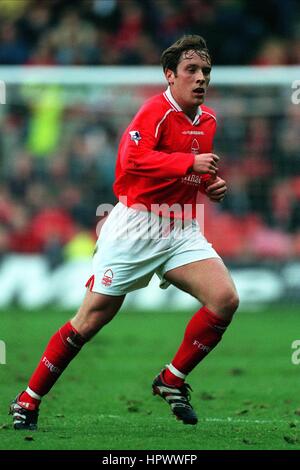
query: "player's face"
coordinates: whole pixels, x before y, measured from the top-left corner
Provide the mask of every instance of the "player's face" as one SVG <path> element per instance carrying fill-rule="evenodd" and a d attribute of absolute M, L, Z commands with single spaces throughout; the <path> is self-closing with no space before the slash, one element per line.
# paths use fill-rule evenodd
<path fill-rule="evenodd" d="M 166 70 L 166 77 L 171 87 L 171 91 L 174 98 L 183 110 L 195 109 L 204 102 L 206 92 L 209 84 L 211 68 L 209 57 L 204 54 L 200 54 L 192 50 L 183 52 L 178 65 L 176 73 L 170 70 Z"/>

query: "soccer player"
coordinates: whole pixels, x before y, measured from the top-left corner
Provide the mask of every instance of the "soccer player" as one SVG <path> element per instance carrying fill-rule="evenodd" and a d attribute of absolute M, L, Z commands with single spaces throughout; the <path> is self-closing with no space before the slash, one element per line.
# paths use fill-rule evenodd
<path fill-rule="evenodd" d="M 11 405 L 10 411 L 12 415 L 15 429 L 36 429 L 39 409 L 42 397 L 46 395 L 70 362 L 77 354 L 85 343 L 116 315 L 122 304 L 127 293 L 147 285 L 155 272 L 161 278 L 161 288 L 171 284 L 195 297 L 202 305 L 192 317 L 187 325 L 182 342 L 172 360 L 157 376 L 152 383 L 152 391 L 166 401 L 175 417 L 186 424 L 197 424 L 197 416 L 190 402 L 190 387 L 185 381 L 186 377 L 220 341 L 238 306 L 238 296 L 229 272 L 216 252 L 201 233 L 197 217 L 198 201 L 204 198 L 204 192 L 211 201 L 222 202 L 227 189 L 226 183 L 218 174 L 219 157 L 213 153 L 213 140 L 216 128 L 216 118 L 213 110 L 203 105 L 210 79 L 211 59 L 204 39 L 196 35 L 188 35 L 181 38 L 162 53 L 161 60 L 168 87 L 165 92 L 148 100 L 137 113 L 121 138 L 118 155 L 114 191 L 119 200 L 102 227 L 93 259 L 93 273 L 87 284 L 88 288 L 83 302 L 76 315 L 52 336 L 29 382 L 27 389 L 19 394 Z M 163 334 L 173 335 L 171 328 Z"/>

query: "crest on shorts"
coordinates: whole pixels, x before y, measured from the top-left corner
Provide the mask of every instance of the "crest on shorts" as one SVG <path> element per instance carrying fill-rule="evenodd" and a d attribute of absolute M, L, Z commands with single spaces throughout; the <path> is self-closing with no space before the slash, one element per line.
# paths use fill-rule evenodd
<path fill-rule="evenodd" d="M 102 286 L 103 284 L 106 288 L 107 287 L 111 286 L 113 278 L 113 271 L 111 269 L 107 269 L 105 272 L 101 282 L 102 282 Z"/>
<path fill-rule="evenodd" d="M 131 140 L 135 142 L 135 143 L 137 146 L 140 139 L 141 141 L 141 136 L 139 132 L 140 131 L 135 130 L 133 131 L 129 131 L 130 136 Z"/>

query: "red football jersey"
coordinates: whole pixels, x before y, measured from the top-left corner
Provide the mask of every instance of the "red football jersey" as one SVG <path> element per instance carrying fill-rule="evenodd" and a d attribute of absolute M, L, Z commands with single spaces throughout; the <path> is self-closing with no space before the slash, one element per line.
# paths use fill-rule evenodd
<path fill-rule="evenodd" d="M 193 122 L 181 109 L 172 96 L 169 87 L 164 93 L 150 98 L 141 108 L 135 116 L 123 135 L 120 142 L 116 170 L 116 179 L 114 185 L 114 191 L 119 200 L 128 206 L 143 204 L 147 210 L 157 212 L 153 207 L 164 204 L 170 206 L 179 205 L 182 209 L 183 218 L 195 217 L 196 203 L 198 199 L 199 190 L 203 189 L 203 182 L 208 179 L 211 175 L 201 175 L 192 171 L 195 154 L 213 152 L 213 140 L 216 128 L 216 118 L 214 112 L 202 104 Z M 192 207 L 192 211 L 183 209 L 187 207 Z M 174 217 L 181 216 L 174 211 Z"/>

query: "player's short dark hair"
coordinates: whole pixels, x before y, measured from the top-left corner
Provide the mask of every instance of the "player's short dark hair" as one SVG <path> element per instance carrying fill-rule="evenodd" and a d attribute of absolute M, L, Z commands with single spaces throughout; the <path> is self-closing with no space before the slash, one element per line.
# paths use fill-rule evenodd
<path fill-rule="evenodd" d="M 197 52 L 200 55 L 206 58 L 210 64 L 211 60 L 210 55 L 204 38 L 198 35 L 184 35 L 173 44 L 165 50 L 163 52 L 161 56 L 161 62 L 164 71 L 169 69 L 176 73 L 177 67 L 180 59 L 183 52 L 192 50 Z"/>

